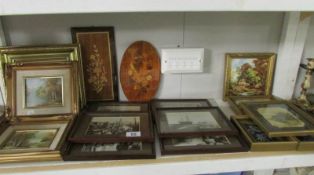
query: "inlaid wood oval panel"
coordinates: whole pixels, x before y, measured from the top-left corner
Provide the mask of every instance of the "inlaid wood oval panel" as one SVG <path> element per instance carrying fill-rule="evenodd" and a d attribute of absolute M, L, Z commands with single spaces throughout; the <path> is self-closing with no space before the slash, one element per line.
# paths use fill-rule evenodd
<path fill-rule="evenodd" d="M 144 41 L 136 41 L 129 46 L 126 50 L 123 56 L 120 68 L 120 81 L 125 95 L 129 101 L 148 101 L 152 99 L 155 95 L 158 89 L 160 80 L 160 59 L 156 50 L 153 45 L 148 42 Z"/>

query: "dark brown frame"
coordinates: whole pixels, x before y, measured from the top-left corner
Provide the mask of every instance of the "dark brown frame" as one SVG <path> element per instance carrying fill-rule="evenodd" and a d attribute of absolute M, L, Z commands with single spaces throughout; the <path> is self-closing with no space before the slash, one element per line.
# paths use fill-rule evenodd
<path fill-rule="evenodd" d="M 114 29 L 114 27 L 110 27 L 112 26 L 108 27 L 72 27 L 71 30 L 72 39 L 73 43 L 77 43 L 78 41 L 77 36 L 76 38 L 77 33 L 84 33 L 91 32 L 89 33 L 96 32 L 108 32 L 109 34 L 111 59 L 112 79 L 113 93 L 113 99 L 101 99 L 103 100 L 95 99 L 87 99 L 87 93 L 85 93 L 86 95 L 86 100 L 87 102 L 94 101 L 118 101 L 119 99 L 118 79 L 117 69 L 117 65 L 116 61 L 117 59 L 115 42 Z M 82 47 L 85 47 L 81 45 L 81 52 L 83 65 L 84 67 L 84 60 L 87 58 L 83 58 Z M 83 70 L 84 79 L 84 84 L 86 84 L 86 78 L 88 77 L 85 77 L 85 67 Z M 87 87 L 88 88 L 89 87 L 85 86 L 85 92 Z"/>
<path fill-rule="evenodd" d="M 101 152 L 94 152 L 96 153 L 90 152 L 82 153 L 72 153 L 72 150 L 75 149 L 76 146 L 80 146 L 84 144 L 76 143 L 72 143 L 68 142 L 64 145 L 62 154 L 61 154 L 64 161 L 73 161 L 92 160 L 116 160 L 135 159 L 156 159 L 155 143 L 143 143 L 151 146 L 151 152 L 148 154 L 115 154 L 115 152 L 105 154 L 101 154 Z"/>
<path fill-rule="evenodd" d="M 153 109 L 164 109 L 171 108 L 169 109 L 180 108 L 207 108 L 212 107 L 212 106 L 207 99 L 156 99 L 152 100 L 151 104 Z M 180 107 L 162 107 L 158 106 L 158 103 L 162 103 L 163 102 L 168 102 L 181 103 L 179 102 L 183 103 L 187 102 L 191 103 L 196 102 L 206 103 L 207 106 L 195 107 L 196 106 L 186 107 L 188 106 Z"/>
<path fill-rule="evenodd" d="M 212 146 L 203 145 L 199 146 L 187 146 L 177 147 L 177 149 L 169 150 L 166 149 L 164 143 L 164 139 L 161 139 L 160 142 L 161 154 L 164 155 L 184 154 L 190 154 L 209 153 L 220 153 L 239 152 L 245 152 L 249 150 L 249 148 L 247 144 L 243 139 L 241 136 L 225 136 L 230 140 L 231 138 L 237 140 L 241 146 L 239 147 L 237 146 L 229 147 Z"/>
<path fill-rule="evenodd" d="M 298 108 L 298 107 L 287 101 L 281 100 L 272 100 L 274 101 L 264 102 L 253 102 L 241 103 L 240 107 L 241 106 L 245 112 L 269 137 L 294 136 L 304 136 L 314 134 L 314 120 L 310 115 Z M 249 106 L 256 105 L 275 105 L 277 104 L 282 104 L 287 106 L 298 115 L 300 120 L 304 122 L 305 126 L 301 128 L 299 127 L 284 128 L 282 129 L 272 126 L 265 118 Z"/>
<path fill-rule="evenodd" d="M 103 112 L 121 112 L 119 113 L 128 112 L 148 112 L 149 110 L 149 103 L 143 102 L 97 102 L 93 103 L 89 103 L 86 108 L 87 111 L 90 112 L 100 113 Z M 104 110 L 100 111 L 96 109 L 99 107 L 101 107 L 102 106 L 135 106 L 139 106 L 141 110 L 137 111 L 119 110 Z"/>
<path fill-rule="evenodd" d="M 188 109 L 177 108 L 157 109 L 154 113 L 154 117 L 158 134 L 160 138 L 183 137 L 192 136 L 200 136 L 221 135 L 237 135 L 238 131 L 233 124 L 229 121 L 219 107 L 211 107 L 209 108 L 186 108 Z M 225 125 L 225 128 L 215 128 L 212 130 L 202 131 L 174 132 L 163 132 L 161 131 L 160 118 L 158 111 L 184 111 L 193 111 L 197 112 L 202 111 L 209 111 L 213 110 L 217 112 L 217 114 L 221 117 L 215 117 L 215 118 L 217 122 L 221 127 L 222 124 Z"/>
<path fill-rule="evenodd" d="M 75 143 L 102 143 L 125 142 L 132 142 L 136 141 L 149 142 L 153 142 L 154 140 L 154 132 L 153 130 L 151 116 L 147 113 L 140 112 L 134 113 L 136 112 L 131 112 L 125 113 L 127 112 L 120 113 L 116 112 L 106 113 L 101 113 L 83 112 L 76 120 L 75 124 L 72 130 L 72 133 L 68 140 Z M 106 136 L 102 135 L 96 136 L 90 135 L 92 136 L 85 135 L 85 133 L 88 128 L 90 122 L 93 117 L 124 117 L 133 116 L 136 115 L 140 116 L 140 128 L 141 136 L 137 137 L 115 136 L 116 135 L 110 136 Z"/>

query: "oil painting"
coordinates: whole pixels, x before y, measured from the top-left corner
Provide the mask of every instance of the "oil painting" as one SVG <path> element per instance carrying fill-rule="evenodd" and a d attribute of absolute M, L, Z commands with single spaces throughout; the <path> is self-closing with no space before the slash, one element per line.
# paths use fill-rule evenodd
<path fill-rule="evenodd" d="M 220 126 L 217 122 L 213 115 L 209 112 L 198 111 L 192 112 L 188 112 L 184 111 L 186 112 L 167 112 L 165 113 L 167 122 L 169 127 L 175 130 L 190 131 L 200 130 L 204 130 L 214 128 L 220 128 Z"/>
<path fill-rule="evenodd" d="M 138 150 L 142 150 L 142 142 L 121 142 L 121 143 L 103 144 L 96 143 L 94 144 L 84 144 L 81 150 L 83 152 L 116 152 L 123 151 Z"/>
<path fill-rule="evenodd" d="M 26 77 L 24 78 L 25 84 L 25 108 L 33 108 L 48 107 L 52 107 L 63 106 L 63 78 L 61 77 Z"/>
<path fill-rule="evenodd" d="M 173 146 L 178 146 L 176 147 L 185 146 L 207 146 L 205 145 L 209 146 L 213 146 L 226 145 L 231 144 L 229 140 L 226 136 L 204 136 L 200 137 L 194 137 L 180 138 L 172 139 Z"/>
<path fill-rule="evenodd" d="M 299 119 L 298 114 L 291 110 L 285 105 L 281 104 L 274 104 L 270 105 L 270 103 L 268 106 L 262 107 L 257 108 L 257 112 L 265 119 L 274 127 L 281 128 L 301 127 L 305 127 L 305 123 L 301 120 Z"/>
<path fill-rule="evenodd" d="M 139 116 L 135 116 L 133 117 L 93 117 L 90 123 L 86 132 L 86 135 L 96 135 L 125 136 L 130 132 L 140 132 L 140 118 Z"/>
<path fill-rule="evenodd" d="M 8 139 L 1 147 L 1 149 L 5 150 L 12 149 L 21 149 L 40 148 L 49 148 L 55 137 L 57 133 L 58 129 L 45 129 L 43 130 L 18 130 L 12 133 L 12 134 Z"/>
<path fill-rule="evenodd" d="M 243 53 L 239 54 L 226 54 L 226 65 L 225 69 L 226 73 L 225 78 L 225 85 L 224 96 L 266 96 L 271 94 L 272 81 L 273 75 L 275 56 L 274 54 L 266 54 Z"/>

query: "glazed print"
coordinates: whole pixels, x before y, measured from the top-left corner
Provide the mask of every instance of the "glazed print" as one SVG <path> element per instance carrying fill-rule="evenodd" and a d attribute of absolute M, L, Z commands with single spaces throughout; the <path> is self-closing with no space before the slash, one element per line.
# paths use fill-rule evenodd
<path fill-rule="evenodd" d="M 266 95 L 267 76 L 269 64 L 268 59 L 248 58 L 236 58 L 231 60 L 231 69 L 229 83 L 229 94 L 231 95 L 240 96 L 238 95 L 245 96 L 255 96 Z"/>

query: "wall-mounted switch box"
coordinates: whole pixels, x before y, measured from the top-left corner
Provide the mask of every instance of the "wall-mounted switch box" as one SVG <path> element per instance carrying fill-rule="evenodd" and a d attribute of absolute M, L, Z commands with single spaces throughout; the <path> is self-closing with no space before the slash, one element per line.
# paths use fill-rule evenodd
<path fill-rule="evenodd" d="M 162 61 L 161 68 L 161 72 L 164 73 L 199 73 L 203 72 L 204 52 L 204 48 L 172 48 L 170 49 L 161 49 L 161 63 Z"/>

